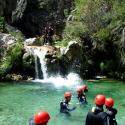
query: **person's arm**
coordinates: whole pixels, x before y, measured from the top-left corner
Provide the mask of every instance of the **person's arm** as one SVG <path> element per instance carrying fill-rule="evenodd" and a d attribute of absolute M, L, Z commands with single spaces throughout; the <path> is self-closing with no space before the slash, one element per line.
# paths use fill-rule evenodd
<path fill-rule="evenodd" d="M 69 107 L 66 103 L 66 110 L 70 112 L 75 110 L 76 108 L 77 107 L 69 108 Z"/>
<path fill-rule="evenodd" d="M 29 123 L 29 125 L 35 125 L 34 122 L 33 118 L 34 117 L 30 118 Z"/>

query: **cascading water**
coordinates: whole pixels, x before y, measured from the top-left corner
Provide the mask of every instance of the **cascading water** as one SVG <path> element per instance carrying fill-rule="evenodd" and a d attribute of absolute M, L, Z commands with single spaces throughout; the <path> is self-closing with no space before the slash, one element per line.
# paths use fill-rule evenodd
<path fill-rule="evenodd" d="M 49 76 L 47 72 L 47 68 L 45 58 L 46 52 L 47 54 L 47 49 L 45 50 L 43 49 L 42 51 L 42 48 L 40 49 L 36 47 L 34 48 L 31 47 L 30 50 L 28 47 L 28 51 L 30 51 L 30 53 L 34 55 L 35 59 L 35 64 L 36 76 L 36 80 L 35 78 L 34 82 L 51 83 L 54 84 L 55 87 L 66 86 L 68 87 L 75 86 L 79 85 L 82 81 L 78 74 L 70 72 L 66 77 L 64 77 L 58 74 L 58 75 L 53 76 Z M 41 67 L 41 70 L 43 74 L 43 79 L 40 79 L 39 71 L 38 62 L 37 58 L 39 58 Z"/>
<path fill-rule="evenodd" d="M 39 79 L 38 69 L 37 62 L 37 56 L 35 56 L 35 70 L 36 74 L 35 78 L 38 79 Z"/>
<path fill-rule="evenodd" d="M 43 79 L 47 79 L 48 77 L 46 64 L 45 59 L 46 51 L 40 51 L 36 49 L 34 49 L 34 55 L 38 57 L 40 59 L 41 69 L 43 73 Z M 36 71 L 37 74 L 38 70 L 38 68 Z M 37 67 L 37 66 L 36 65 L 36 67 Z"/>

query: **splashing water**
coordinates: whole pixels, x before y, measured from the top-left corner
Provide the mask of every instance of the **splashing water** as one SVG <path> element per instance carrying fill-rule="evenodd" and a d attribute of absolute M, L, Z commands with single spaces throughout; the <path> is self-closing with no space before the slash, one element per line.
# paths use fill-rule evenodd
<path fill-rule="evenodd" d="M 41 80 L 39 79 L 34 80 L 34 82 L 50 83 L 51 83 L 56 87 L 61 87 L 64 86 L 69 87 L 73 86 L 71 87 L 75 86 L 74 87 L 78 85 L 83 82 L 81 78 L 80 78 L 78 74 L 74 73 L 70 73 L 66 76 L 68 77 L 65 77 L 65 78 L 59 75 L 55 76 L 52 76 L 46 79 Z"/>
<path fill-rule="evenodd" d="M 74 73 L 70 72 L 72 73 L 70 73 L 65 77 L 64 77 L 60 75 L 50 76 L 50 78 L 47 72 L 47 68 L 45 58 L 45 54 L 46 56 L 47 51 L 42 50 L 44 51 L 42 51 L 37 48 L 32 48 L 28 51 L 32 52 L 30 53 L 33 54 L 35 58 L 35 65 L 36 79 L 32 81 L 35 82 L 47 83 L 51 83 L 56 87 L 63 87 L 61 86 L 72 87 L 70 86 L 74 87 L 80 84 L 81 82 L 82 84 L 82 81 L 78 74 Z M 39 58 L 41 67 L 41 70 L 43 74 L 43 79 L 40 79 L 39 76 L 39 71 L 38 71 L 39 69 L 37 65 L 37 57 Z"/>

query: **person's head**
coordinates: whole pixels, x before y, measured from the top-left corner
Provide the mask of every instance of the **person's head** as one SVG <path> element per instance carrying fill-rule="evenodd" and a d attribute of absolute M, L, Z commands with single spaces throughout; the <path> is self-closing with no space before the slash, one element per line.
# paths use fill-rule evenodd
<path fill-rule="evenodd" d="M 105 96 L 100 94 L 98 95 L 96 95 L 95 100 L 96 107 L 97 106 L 102 107 L 105 103 Z"/>
<path fill-rule="evenodd" d="M 83 85 L 82 88 L 82 89 L 84 92 L 88 92 L 88 86 L 87 85 Z"/>
<path fill-rule="evenodd" d="M 106 98 L 105 101 L 105 105 L 107 109 L 108 107 L 108 109 L 113 107 L 114 105 L 114 100 L 111 98 Z"/>
<path fill-rule="evenodd" d="M 77 89 L 77 94 L 79 95 L 83 94 L 83 90 L 81 86 L 78 88 Z"/>
<path fill-rule="evenodd" d="M 72 94 L 70 93 L 72 92 L 65 92 L 64 95 L 65 100 L 69 102 L 70 102 Z"/>
<path fill-rule="evenodd" d="M 48 122 L 50 118 L 50 115 L 47 113 L 49 112 L 41 111 L 39 112 L 38 113 L 34 115 L 34 121 L 35 125 L 47 125 Z"/>

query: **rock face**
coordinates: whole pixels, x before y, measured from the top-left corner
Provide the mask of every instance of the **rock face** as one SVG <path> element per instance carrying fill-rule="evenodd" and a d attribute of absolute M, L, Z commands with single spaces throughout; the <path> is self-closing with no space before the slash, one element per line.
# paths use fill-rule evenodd
<path fill-rule="evenodd" d="M 66 17 L 65 12 L 70 13 L 72 6 L 73 0 L 28 0 L 27 3 L 27 7 L 24 13 L 24 15 L 21 22 L 22 24 L 21 28 L 22 27 L 25 31 L 25 34 L 28 35 L 33 36 L 37 34 L 38 35 L 39 35 L 43 34 L 43 30 L 47 23 L 48 21 L 50 24 L 50 21 L 52 25 L 57 28 L 60 25 L 58 24 L 64 25 L 64 23 L 63 21 L 65 18 Z"/>
<path fill-rule="evenodd" d="M 25 60 L 32 55 L 33 56 L 35 60 L 35 64 L 36 74 L 37 78 L 43 78 L 42 74 L 45 73 L 43 74 L 47 73 L 47 75 L 54 74 L 52 73 L 58 72 L 57 69 L 58 71 L 57 67 L 58 69 L 58 63 L 57 52 L 58 52 L 57 48 L 51 46 L 45 45 L 47 46 L 25 46 L 25 54 L 23 56 L 23 60 Z M 43 70 L 43 72 L 41 71 Z M 42 70 L 41 69 L 42 67 Z"/>
<path fill-rule="evenodd" d="M 16 41 L 15 37 L 14 37 L 10 34 L 0 33 L 0 48 L 7 48 L 12 46 Z"/>
<path fill-rule="evenodd" d="M 67 70 L 78 72 L 76 73 L 80 73 L 80 72 L 82 65 L 82 56 L 83 52 L 82 51 L 82 47 L 79 42 L 75 41 L 70 41 L 68 45 L 63 51 L 63 55 L 64 55 L 62 59 L 65 65 L 65 67 L 69 67 L 69 69 Z"/>
<path fill-rule="evenodd" d="M 18 20 L 22 18 L 24 12 L 27 4 L 27 0 L 0 0 L 0 16 L 4 16 L 7 22 L 11 23 Z"/>
<path fill-rule="evenodd" d="M 20 29 L 27 35 L 32 36 L 36 35 L 40 35 L 43 33 L 43 29 L 45 26 L 47 22 L 51 22 L 56 28 L 57 26 L 58 28 L 59 24 L 64 25 L 64 19 L 66 19 L 66 17 L 70 12 L 71 11 L 73 6 L 74 0 L 4 0 L 0 0 L 0 16 L 5 16 L 6 21 L 11 24 L 15 25 Z"/>

